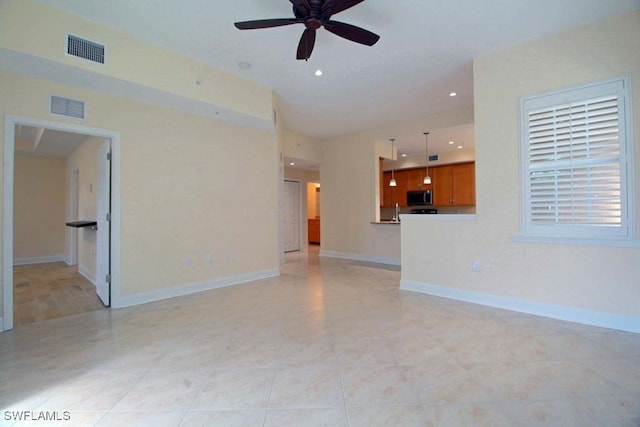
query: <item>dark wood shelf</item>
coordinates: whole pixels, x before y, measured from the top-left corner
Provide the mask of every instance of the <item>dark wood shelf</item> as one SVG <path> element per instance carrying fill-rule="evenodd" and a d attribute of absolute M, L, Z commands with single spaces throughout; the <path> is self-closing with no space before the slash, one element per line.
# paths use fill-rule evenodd
<path fill-rule="evenodd" d="M 72 222 L 68 222 L 67 221 L 66 226 L 77 228 L 93 227 L 91 228 L 96 229 L 97 229 L 97 222 L 95 221 L 74 221 Z"/>

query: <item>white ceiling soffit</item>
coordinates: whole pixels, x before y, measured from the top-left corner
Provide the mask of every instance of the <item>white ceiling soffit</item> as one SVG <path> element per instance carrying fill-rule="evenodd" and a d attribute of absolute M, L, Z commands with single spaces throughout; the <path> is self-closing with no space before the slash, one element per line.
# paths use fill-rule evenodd
<path fill-rule="evenodd" d="M 242 127 L 274 133 L 274 125 L 272 121 L 251 116 L 208 103 L 176 95 L 160 90 L 75 67 L 9 50 L 0 47 L 0 70 L 27 75 L 37 78 L 50 79 L 56 82 L 93 91 L 98 91 L 106 94 L 152 105 L 161 106 L 190 114 L 231 123 Z"/>
<path fill-rule="evenodd" d="M 167 0 L 120 0 L 98 1 L 74 0 L 38 0 L 47 4 L 186 55 L 272 87 L 282 101 L 281 115 L 287 128 L 313 137 L 324 138 L 455 108 L 467 108 L 473 105 L 472 61 L 475 57 L 640 8 L 640 0 L 466 0 L 444 1 L 409 0 L 367 0 L 335 16 L 338 20 L 362 27 L 380 35 L 380 40 L 374 47 L 366 47 L 340 38 L 322 29 L 318 31 L 315 48 L 309 62 L 295 60 L 295 52 L 304 26 L 298 25 L 258 30 L 239 31 L 233 26 L 233 22 L 257 19 L 293 17 L 290 0 L 237 0 L 231 1 L 185 0 L 178 3 Z M 323 69 L 323 77 L 313 76 L 316 69 Z M 451 91 L 457 92 L 457 97 L 448 97 Z"/>

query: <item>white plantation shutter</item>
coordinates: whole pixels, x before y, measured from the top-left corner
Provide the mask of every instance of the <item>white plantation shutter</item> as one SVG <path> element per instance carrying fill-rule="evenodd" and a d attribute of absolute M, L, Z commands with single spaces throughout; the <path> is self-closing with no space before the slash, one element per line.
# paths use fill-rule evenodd
<path fill-rule="evenodd" d="M 541 235 L 559 237 L 617 238 L 630 236 L 627 193 L 627 157 L 625 115 L 625 80 L 619 80 L 563 92 L 526 99 L 522 103 L 523 126 L 524 214 L 524 235 Z"/>

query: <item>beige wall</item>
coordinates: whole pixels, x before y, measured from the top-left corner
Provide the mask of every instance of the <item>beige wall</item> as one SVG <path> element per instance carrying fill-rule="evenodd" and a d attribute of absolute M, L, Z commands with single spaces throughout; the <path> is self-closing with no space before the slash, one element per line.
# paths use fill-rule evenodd
<path fill-rule="evenodd" d="M 94 137 L 89 137 L 68 156 L 65 162 L 66 192 L 67 207 L 66 214 L 67 221 L 72 221 L 71 202 L 71 177 L 74 171 L 78 170 L 78 220 L 97 220 L 97 190 L 96 186 L 97 180 L 97 163 L 98 149 L 105 139 Z M 89 228 L 80 228 L 75 231 L 78 237 L 78 270 L 91 280 L 95 282 L 96 270 L 96 230 Z M 71 259 L 71 240 L 74 236 L 74 229 L 68 227 L 66 235 L 66 247 L 67 259 Z"/>
<path fill-rule="evenodd" d="M 60 260 L 64 259 L 65 239 L 65 184 L 64 159 L 21 155 L 16 155 L 14 165 L 14 261 L 18 263 L 52 260 Z"/>
<path fill-rule="evenodd" d="M 133 83 L 145 87 L 155 88 L 167 93 L 212 105 L 269 122 L 272 120 L 272 92 L 270 88 L 198 62 L 186 56 L 133 38 L 124 34 L 30 0 L 5 0 L 0 3 L 0 47 L 19 54 L 50 61 L 57 66 L 61 64 L 111 78 Z M 65 46 L 67 34 L 72 34 L 106 45 L 106 64 L 97 64 L 67 55 Z M 25 69 L 19 72 L 29 72 Z"/>
<path fill-rule="evenodd" d="M 282 177 L 282 163 L 279 156 L 283 130 L 272 123 L 274 98 L 270 88 L 195 61 L 178 53 L 169 51 L 43 5 L 33 0 L 7 0 L 0 3 L 0 116 L 11 115 L 69 123 L 119 132 L 121 145 L 121 234 L 114 237 L 120 241 L 121 293 L 131 303 L 170 294 L 176 289 L 193 289 L 278 272 L 278 177 Z M 65 55 L 64 49 L 67 32 L 107 45 L 107 61 L 103 66 Z M 87 119 L 81 121 L 48 114 L 48 98 L 53 94 L 86 101 Z M 262 191 L 253 193 L 252 208 L 240 211 L 234 208 L 238 193 L 258 181 Z M 150 95 L 176 109 L 172 110 L 134 101 Z M 75 78 L 74 82 L 86 88 L 64 85 Z"/>
<path fill-rule="evenodd" d="M 451 295 L 488 295 L 495 301 L 505 297 L 515 300 L 515 308 L 541 304 L 556 314 L 594 322 L 600 317 L 594 313 L 603 313 L 609 324 L 640 329 L 639 247 L 582 246 L 576 245 L 519 243 L 512 240 L 520 232 L 519 101 L 521 97 L 628 74 L 632 75 L 636 177 L 635 182 L 636 224 L 640 226 L 640 147 L 640 54 L 640 12 L 588 26 L 477 59 L 474 64 L 477 197 L 477 219 L 469 221 L 454 221 L 436 218 L 406 222 L 402 226 L 402 285 L 435 285 Z M 481 273 L 472 273 L 471 267 L 474 260 L 481 261 Z"/>
<path fill-rule="evenodd" d="M 285 178 L 291 180 L 297 180 L 303 182 L 319 182 L 320 178 L 319 170 L 299 169 L 301 168 L 284 167 L 284 172 Z"/>
<path fill-rule="evenodd" d="M 223 278 L 234 277 L 278 268 L 277 187 L 278 157 L 276 135 L 244 129 L 224 123 L 162 109 L 14 74 L 0 73 L 0 115 L 8 114 L 71 123 L 119 132 L 121 144 L 121 234 L 121 276 L 123 297 L 196 283 L 204 283 Z M 47 113 L 47 100 L 50 92 L 85 99 L 92 114 L 84 121 L 54 117 Z M 260 182 L 260 192 L 252 191 L 252 209 L 238 209 L 236 203 L 239 192 L 246 190 L 247 183 Z M 208 253 L 213 258 L 211 263 L 204 262 Z M 192 265 L 185 265 L 185 258 L 193 259 Z"/>
<path fill-rule="evenodd" d="M 318 140 L 296 132 L 288 130 L 286 130 L 283 135 L 284 141 L 284 153 L 286 157 L 305 160 L 319 164 L 322 162 L 322 141 Z"/>
<path fill-rule="evenodd" d="M 400 263 L 400 228 L 396 225 L 383 225 L 371 224 L 379 214 L 379 156 L 383 154 L 384 146 L 375 142 L 406 136 L 420 134 L 426 129 L 437 129 L 466 124 L 473 122 L 473 111 L 469 109 L 446 112 L 428 117 L 412 119 L 323 141 L 323 160 L 321 166 L 322 203 L 321 207 L 322 229 L 322 254 L 327 255 L 334 255 L 381 262 Z"/>

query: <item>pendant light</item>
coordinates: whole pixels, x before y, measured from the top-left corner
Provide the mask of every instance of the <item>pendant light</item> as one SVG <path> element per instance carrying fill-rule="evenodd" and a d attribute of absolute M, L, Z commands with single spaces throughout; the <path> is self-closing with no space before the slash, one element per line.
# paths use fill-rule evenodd
<path fill-rule="evenodd" d="M 394 174 L 394 167 L 392 164 L 392 176 L 389 185 L 391 187 L 396 187 L 397 185 L 397 183 Z M 390 139 L 392 147 L 392 159 L 393 161 L 394 153 L 394 143 L 395 139 L 393 138 L 391 139 Z"/>
<path fill-rule="evenodd" d="M 429 158 L 428 151 L 428 136 L 429 132 L 424 132 L 425 137 L 426 157 L 426 173 L 423 182 L 426 185 L 431 184 L 431 177 L 429 176 L 428 167 Z"/>

